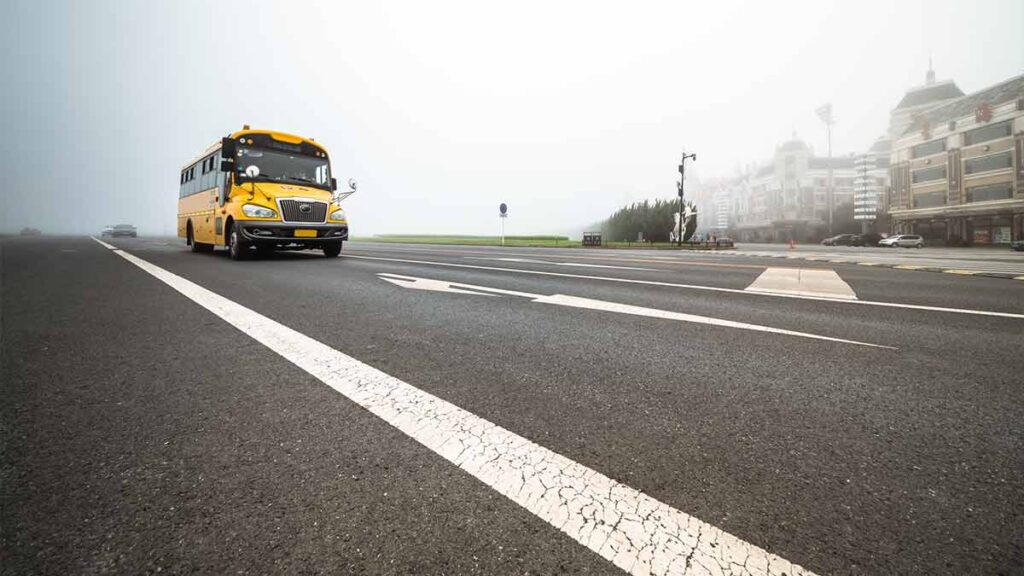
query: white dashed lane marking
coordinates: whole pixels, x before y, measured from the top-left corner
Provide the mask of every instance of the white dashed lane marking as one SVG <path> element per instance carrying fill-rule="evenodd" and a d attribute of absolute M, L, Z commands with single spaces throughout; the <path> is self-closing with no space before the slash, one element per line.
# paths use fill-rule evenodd
<path fill-rule="evenodd" d="M 313 376 L 623 570 L 636 575 L 661 574 L 807 575 L 813 573 L 702 521 L 387 374 L 183 278 L 128 253 L 104 244 L 121 256 Z"/>
<path fill-rule="evenodd" d="M 637 267 L 585 263 L 563 262 L 557 262 L 533 259 L 515 258 L 474 257 L 466 257 L 467 259 L 525 263 L 570 267 L 594 268 L 613 269 L 637 271 L 657 271 L 656 269 Z"/>

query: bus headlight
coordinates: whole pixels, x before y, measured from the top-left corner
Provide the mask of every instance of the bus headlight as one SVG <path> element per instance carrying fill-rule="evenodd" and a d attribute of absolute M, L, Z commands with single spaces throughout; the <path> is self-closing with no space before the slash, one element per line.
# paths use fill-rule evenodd
<path fill-rule="evenodd" d="M 330 214 L 330 220 L 337 221 L 346 221 L 346 214 L 344 210 L 339 208 Z"/>
<path fill-rule="evenodd" d="M 245 216 L 252 218 L 273 218 L 277 217 L 276 211 L 262 206 L 251 204 L 246 204 L 242 206 L 242 210 Z"/>

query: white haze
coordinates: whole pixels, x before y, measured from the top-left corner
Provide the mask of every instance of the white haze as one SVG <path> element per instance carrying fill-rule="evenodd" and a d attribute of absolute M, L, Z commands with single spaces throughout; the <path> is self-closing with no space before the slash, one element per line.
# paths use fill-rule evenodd
<path fill-rule="evenodd" d="M 3 143 L 0 228 L 8 232 L 32 225 L 48 232 L 94 232 L 105 223 L 132 222 L 149 234 L 173 234 L 179 167 L 203 148 L 244 123 L 314 137 L 331 151 L 337 177 L 359 179 L 360 191 L 347 202 L 354 233 L 496 233 L 498 203 L 510 204 L 507 233 L 562 233 L 582 229 L 630 200 L 673 196 L 677 160 L 683 146 L 699 155 L 693 174 L 698 178 L 729 174 L 744 164 L 763 160 L 794 132 L 823 152 L 824 134 L 813 109 L 831 100 L 838 118 L 833 144 L 837 155 L 864 149 L 885 130 L 889 111 L 908 87 L 922 83 L 931 56 L 939 78 L 952 78 L 968 93 L 1024 72 L 1024 5 L 1021 1 L 612 3 L 578 2 L 453 3 L 139 2 L 7 2 L 0 33 L 4 90 L 0 97 Z"/>

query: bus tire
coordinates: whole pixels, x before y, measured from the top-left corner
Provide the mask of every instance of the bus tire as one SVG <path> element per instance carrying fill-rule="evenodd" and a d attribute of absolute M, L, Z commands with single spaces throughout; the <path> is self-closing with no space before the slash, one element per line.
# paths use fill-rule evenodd
<path fill-rule="evenodd" d="M 342 249 L 342 242 L 333 242 L 324 244 L 322 248 L 326 258 L 336 258 L 340 253 Z"/>
<path fill-rule="evenodd" d="M 272 257 L 274 253 L 274 246 L 269 244 L 256 244 L 256 250 L 257 256 L 261 259 L 267 259 Z"/>
<path fill-rule="evenodd" d="M 203 251 L 202 244 L 195 241 L 194 237 L 193 228 L 190 220 L 187 225 L 187 243 L 193 253 L 198 253 Z"/>
<path fill-rule="evenodd" d="M 246 259 L 248 251 L 248 245 L 243 241 L 242 241 L 236 225 L 232 225 L 229 236 L 229 241 L 228 248 L 230 259 L 238 261 Z"/>

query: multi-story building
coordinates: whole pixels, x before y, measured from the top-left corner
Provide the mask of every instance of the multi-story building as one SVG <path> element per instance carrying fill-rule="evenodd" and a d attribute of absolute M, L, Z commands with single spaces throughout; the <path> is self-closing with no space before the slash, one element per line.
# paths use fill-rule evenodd
<path fill-rule="evenodd" d="M 901 123 L 893 122 L 898 134 L 893 136 L 887 207 L 893 233 L 918 233 L 933 242 L 946 243 L 1000 244 L 1024 237 L 1024 74 L 966 96 L 942 98 L 917 108 L 900 132 Z M 934 76 L 930 71 L 928 80 L 934 82 Z"/>
<path fill-rule="evenodd" d="M 883 195 L 888 185 L 889 159 L 891 148 L 891 142 L 886 138 L 880 138 L 866 153 L 855 155 L 854 166 L 855 173 L 853 202 L 854 206 L 854 219 L 862 223 L 862 232 L 867 232 L 873 229 L 883 207 Z"/>
<path fill-rule="evenodd" d="M 829 166 L 833 169 L 834 207 L 853 202 L 855 172 L 853 155 L 831 158 L 816 156 L 806 143 L 795 138 L 778 146 L 772 160 L 735 182 L 737 201 L 732 203 L 734 210 L 733 231 L 739 240 L 776 242 L 817 240 L 828 232 L 828 190 Z"/>

